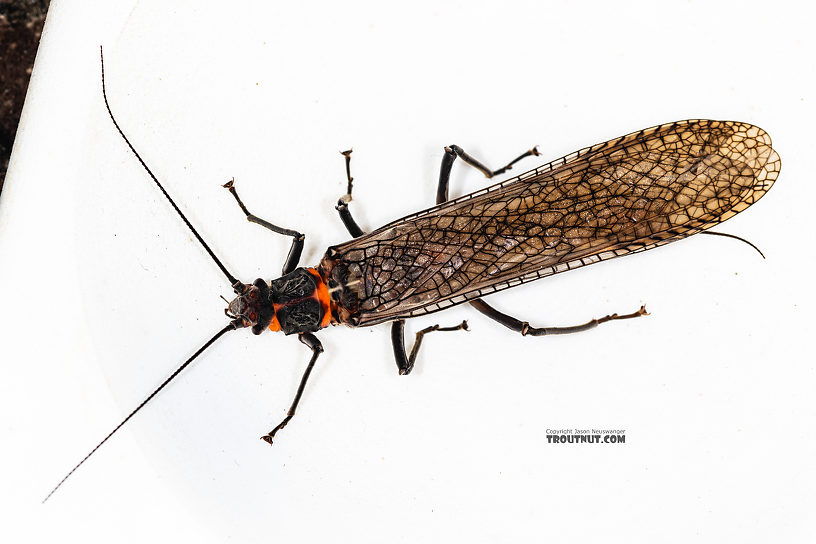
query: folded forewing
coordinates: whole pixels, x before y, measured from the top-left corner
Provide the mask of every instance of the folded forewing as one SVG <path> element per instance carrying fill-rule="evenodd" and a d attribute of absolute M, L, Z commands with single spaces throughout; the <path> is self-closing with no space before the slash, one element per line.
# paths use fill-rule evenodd
<path fill-rule="evenodd" d="M 331 255 L 359 272 L 359 326 L 428 313 L 519 284 L 592 263 L 643 250 L 686 237 L 716 225 L 749 207 L 768 191 L 780 171 L 780 161 L 766 132 L 750 124 L 726 121 L 692 120 L 658 126 L 587 148 L 499 184 L 395 221 L 369 234 L 332 248 Z"/>

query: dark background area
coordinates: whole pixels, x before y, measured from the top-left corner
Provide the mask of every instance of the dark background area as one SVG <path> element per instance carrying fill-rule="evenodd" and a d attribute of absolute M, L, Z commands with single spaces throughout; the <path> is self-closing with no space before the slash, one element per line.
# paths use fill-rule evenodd
<path fill-rule="evenodd" d="M 14 140 L 46 14 L 50 0 L 0 0 L 0 84 L 0 193 L 2 191 Z"/>

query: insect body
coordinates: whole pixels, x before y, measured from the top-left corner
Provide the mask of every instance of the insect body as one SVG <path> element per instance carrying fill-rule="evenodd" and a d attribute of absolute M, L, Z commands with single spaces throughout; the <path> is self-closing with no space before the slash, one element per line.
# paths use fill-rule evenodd
<path fill-rule="evenodd" d="M 540 328 L 495 310 L 480 298 L 510 287 L 597 262 L 645 250 L 705 231 L 749 207 L 769 190 L 779 173 L 781 163 L 766 132 L 754 125 L 729 121 L 689 120 L 654 127 L 589 147 L 503 182 L 453 200 L 447 198 L 450 167 L 458 157 L 490 178 L 507 170 L 519 160 L 539 154 L 535 147 L 494 172 L 456 146 L 445 148 L 435 206 L 390 223 L 365 235 L 351 216 L 350 151 L 345 153 L 348 192 L 338 201 L 339 216 L 354 239 L 328 249 L 316 268 L 297 268 L 305 238 L 298 231 L 282 228 L 251 214 L 238 195 L 233 180 L 225 185 L 250 221 L 294 239 L 280 278 L 270 281 L 259 279 L 248 285 L 235 279 L 193 228 L 124 135 L 109 109 L 102 68 L 103 95 L 114 125 L 165 196 L 228 279 L 236 294 L 225 311 L 231 320 L 148 397 L 61 481 L 57 488 L 114 433 L 213 342 L 232 329 L 249 328 L 257 335 L 267 329 L 296 335 L 313 352 L 286 418 L 262 438 L 269 443 L 294 415 L 312 369 L 323 349 L 314 332 L 331 325 L 367 326 L 391 322 L 394 352 L 400 374 L 408 374 L 412 370 L 424 333 L 467 329 L 467 322 L 448 327 L 431 326 L 418 332 L 411 353 L 405 353 L 404 320 L 468 302 L 487 316 L 524 335 L 540 336 L 584 331 L 605 322 L 647 315 L 644 307 L 629 315 L 612 314 L 577 326 Z"/>

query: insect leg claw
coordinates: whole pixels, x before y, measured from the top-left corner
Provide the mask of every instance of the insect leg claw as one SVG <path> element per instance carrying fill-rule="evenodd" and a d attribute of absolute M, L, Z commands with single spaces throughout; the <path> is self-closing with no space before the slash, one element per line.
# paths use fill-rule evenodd
<path fill-rule="evenodd" d="M 639 310 L 633 313 L 624 315 L 619 315 L 616 313 L 606 317 L 599 321 L 599 323 L 611 320 L 619 320 L 626 319 L 635 318 L 643 316 L 650 315 L 646 310 L 645 305 L 642 305 Z"/>
<path fill-rule="evenodd" d="M 266 442 L 272 446 L 275 434 L 285 426 L 294 414 L 290 413 L 277 427 L 264 436 L 260 437 L 260 439 Z"/>

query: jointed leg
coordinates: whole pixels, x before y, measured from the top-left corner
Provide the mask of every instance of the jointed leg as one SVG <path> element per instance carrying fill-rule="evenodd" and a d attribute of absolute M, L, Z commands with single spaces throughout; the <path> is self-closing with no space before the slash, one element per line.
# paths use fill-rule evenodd
<path fill-rule="evenodd" d="M 414 344 L 408 356 L 406 356 L 404 337 L 404 320 L 397 320 L 392 323 L 392 329 L 391 334 L 394 353 L 400 375 L 406 375 L 410 373 L 413 368 L 418 352 L 425 334 L 436 331 L 445 331 L 468 330 L 467 320 L 458 325 L 450 327 L 441 327 L 438 325 L 428 327 L 417 332 Z"/>
<path fill-rule="evenodd" d="M 470 302 L 472 306 L 485 315 L 497 321 L 507 327 L 524 335 L 537 336 L 574 333 L 589 330 L 607 321 L 635 318 L 648 314 L 643 306 L 636 312 L 624 315 L 612 314 L 599 319 L 594 319 L 582 325 L 563 327 L 551 327 L 541 328 L 531 327 L 528 322 L 519 320 L 497 310 L 482 300 L 478 299 Z M 448 191 L 450 172 L 455 159 L 459 157 L 466 163 L 480 170 L 486 177 L 490 178 L 506 171 L 515 163 L 528 156 L 538 156 L 539 152 L 534 148 L 524 153 L 499 170 L 492 171 L 483 164 L 467 154 L 459 146 L 452 145 L 445 149 L 445 154 L 440 170 L 440 176 L 437 193 L 437 205 L 448 200 Z"/>
<path fill-rule="evenodd" d="M 499 170 L 492 171 L 482 163 L 466 153 L 459 147 L 454 145 L 445 148 L 445 154 L 442 161 L 436 199 L 437 204 L 441 204 L 448 200 L 448 191 L 450 175 L 453 164 L 458 156 L 467 164 L 476 168 L 480 171 L 488 178 L 498 175 L 510 169 L 512 165 L 524 158 L 531 156 L 539 156 L 540 152 L 537 150 L 537 146 L 523 153 Z M 521 322 L 496 310 L 486 303 L 478 299 L 469 303 L 486 315 L 498 320 L 497 315 L 503 316 L 507 319 L 517 321 L 521 326 Z M 508 326 L 507 322 L 499 321 Z"/>
<path fill-rule="evenodd" d="M 495 171 L 491 170 L 481 162 L 471 156 L 459 147 L 460 146 L 452 145 L 445 148 L 445 152 L 440 171 L 440 175 L 437 193 L 436 203 L 440 204 L 448 200 L 448 188 L 451 169 L 454 162 L 457 157 L 461 158 L 465 163 L 475 168 L 484 174 L 488 179 L 501 174 L 511 169 L 513 164 L 529 156 L 539 156 L 541 152 L 535 147 L 523 153 L 503 167 Z"/>
<path fill-rule="evenodd" d="M 287 274 L 296 268 L 300 259 L 304 245 L 305 237 L 304 235 L 294 230 L 279 227 L 250 213 L 239 197 L 234 186 L 234 178 L 222 186 L 233 195 L 242 211 L 246 214 L 247 220 L 254 223 L 262 226 L 277 233 L 292 237 L 293 241 L 282 271 L 283 275 Z"/>
<path fill-rule="evenodd" d="M 472 306 L 482 313 L 514 331 L 519 332 L 524 336 L 539 336 L 576 333 L 586 331 L 594 328 L 603 323 L 614 320 L 629 319 L 649 315 L 644 305 L 636 312 L 624 315 L 612 314 L 598 319 L 594 319 L 582 325 L 563 327 L 551 327 L 541 328 L 531 327 L 528 322 L 519 320 L 501 312 L 492 307 L 480 299 L 471 302 Z"/>
<path fill-rule="evenodd" d="M 447 200 L 450 171 L 453 163 L 458 156 L 466 163 L 481 171 L 488 178 L 498 175 L 512 168 L 512 165 L 526 157 L 541 155 L 536 147 L 526 151 L 503 167 L 495 171 L 491 170 L 482 163 L 468 154 L 458 146 L 454 145 L 445 148 L 445 155 L 443 159 L 437 193 L 437 204 L 441 203 Z M 340 152 L 345 158 L 347 181 L 347 192 L 338 201 L 336 207 L 344 225 L 352 236 L 356 238 L 363 234 L 362 230 L 353 218 L 348 206 L 352 199 L 353 179 L 350 172 L 350 158 L 352 150 Z"/>
<path fill-rule="evenodd" d="M 353 150 L 348 150 L 340 153 L 345 157 L 345 162 L 347 178 L 347 192 L 339 199 L 336 207 L 343 223 L 351 235 L 355 238 L 361 236 L 363 232 L 351 215 L 348 205 L 352 198 L 353 178 L 350 172 L 350 157 Z"/>
<path fill-rule="evenodd" d="M 287 416 L 271 431 L 266 435 L 260 438 L 271 445 L 276 433 L 287 425 L 289 421 L 293 418 L 309 377 L 318 357 L 323 351 L 322 344 L 312 333 L 299 333 L 299 340 L 306 345 L 312 350 L 312 356 L 305 370 L 296 394 L 294 399 L 287 413 Z"/>

